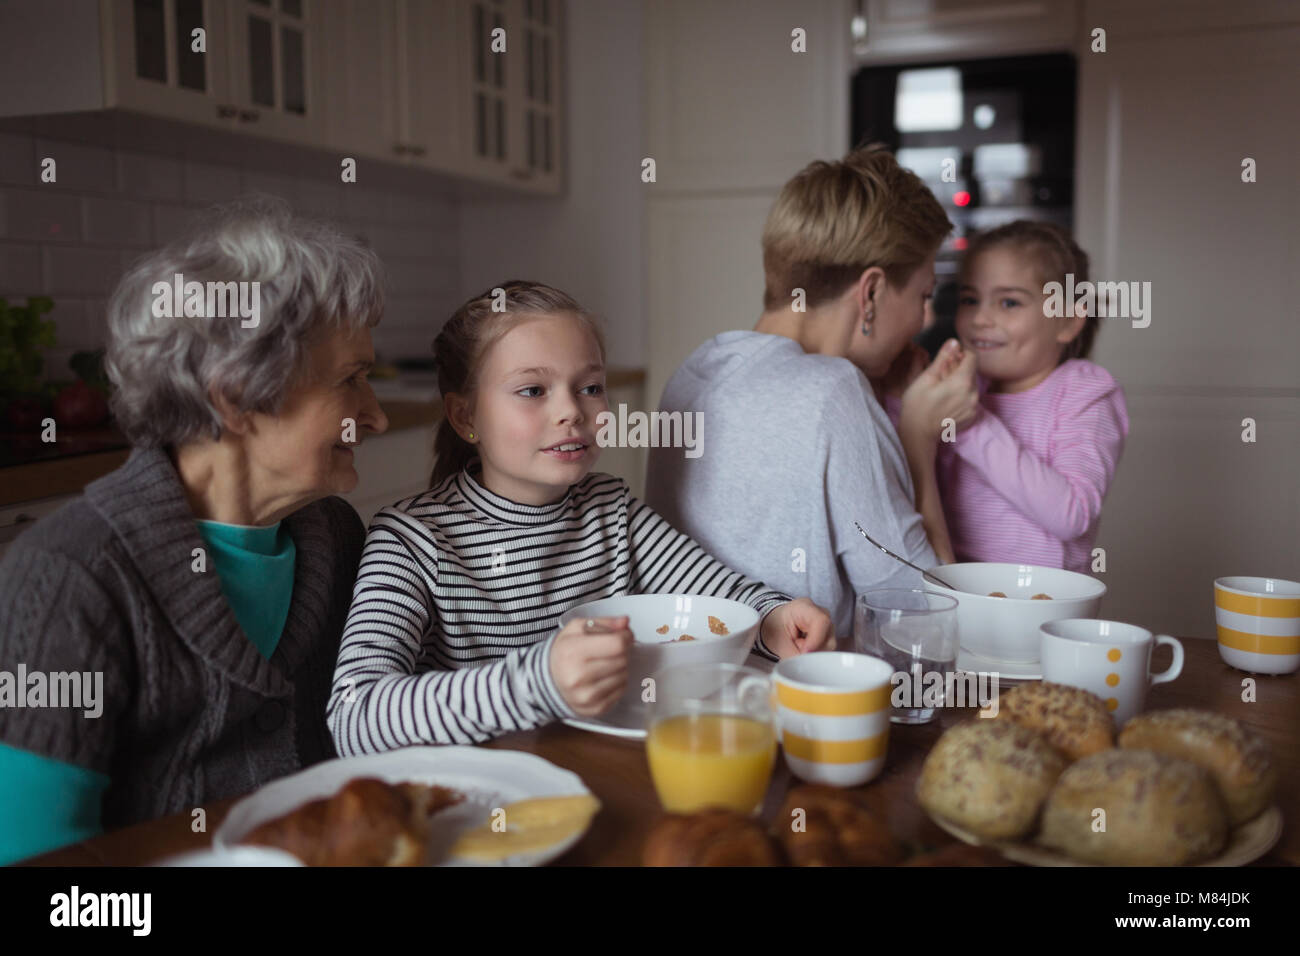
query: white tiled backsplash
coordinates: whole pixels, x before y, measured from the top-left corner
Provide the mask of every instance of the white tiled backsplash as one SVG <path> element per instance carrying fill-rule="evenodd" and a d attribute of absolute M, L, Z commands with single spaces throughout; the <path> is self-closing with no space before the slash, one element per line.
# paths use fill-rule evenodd
<path fill-rule="evenodd" d="M 47 376 L 70 378 L 65 359 L 74 351 L 105 345 L 105 302 L 129 262 L 181 234 L 197 210 L 254 191 L 282 196 L 298 212 L 336 222 L 342 229 L 364 237 L 382 258 L 389 277 L 387 310 L 374 334 L 377 351 L 384 357 L 427 356 L 437 329 L 458 303 L 457 199 L 269 172 L 250 163 L 224 165 L 53 139 L 13 131 L 0 133 L 0 296 L 21 303 L 30 295 L 49 295 L 54 301 L 59 345 L 47 355 Z M 57 183 L 40 183 L 40 161 L 47 156 L 57 160 Z"/>

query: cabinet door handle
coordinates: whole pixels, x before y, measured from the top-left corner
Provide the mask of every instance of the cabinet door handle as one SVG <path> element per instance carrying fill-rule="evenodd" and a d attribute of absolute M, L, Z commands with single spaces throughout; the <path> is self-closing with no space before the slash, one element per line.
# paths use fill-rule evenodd
<path fill-rule="evenodd" d="M 401 143 L 396 143 L 393 148 L 394 153 L 399 156 L 407 154 L 412 149 L 408 145 Z"/>
<path fill-rule="evenodd" d="M 426 148 L 418 145 L 414 145 L 407 148 L 411 155 L 418 157 L 424 156 L 426 153 Z"/>
<path fill-rule="evenodd" d="M 217 105 L 217 114 L 219 118 L 226 119 L 234 117 L 239 113 L 236 107 L 228 105 Z"/>
<path fill-rule="evenodd" d="M 255 122 L 259 119 L 260 113 L 256 110 L 249 109 L 247 110 L 241 110 L 239 113 L 240 120 L 246 122 Z"/>

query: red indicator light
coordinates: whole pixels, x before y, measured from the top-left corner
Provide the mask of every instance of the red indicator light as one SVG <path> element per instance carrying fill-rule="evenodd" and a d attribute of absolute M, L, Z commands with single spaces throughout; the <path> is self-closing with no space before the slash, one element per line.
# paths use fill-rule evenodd
<path fill-rule="evenodd" d="M 957 191 L 952 197 L 954 204 L 960 207 L 965 207 L 970 203 L 971 197 L 968 191 Z"/>

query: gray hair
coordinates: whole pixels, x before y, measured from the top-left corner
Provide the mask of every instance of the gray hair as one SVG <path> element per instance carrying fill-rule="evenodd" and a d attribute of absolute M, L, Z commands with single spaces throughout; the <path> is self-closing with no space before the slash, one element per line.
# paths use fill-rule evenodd
<path fill-rule="evenodd" d="M 359 330 L 377 324 L 384 309 L 384 276 L 379 258 L 359 240 L 347 236 L 331 225 L 294 216 L 286 202 L 273 197 L 257 196 L 213 208 L 189 235 L 135 262 L 118 285 L 108 306 L 109 341 L 105 366 L 115 388 L 111 404 L 117 424 L 134 445 L 152 447 L 180 444 L 205 434 L 219 438 L 222 419 L 210 396 L 215 392 L 240 411 L 276 414 L 303 371 L 309 349 L 329 329 Z M 219 283 L 259 283 L 259 322 L 247 328 L 234 308 L 213 310 L 211 290 L 202 314 L 159 315 L 155 283 L 172 285 L 177 274 L 210 290 Z"/>

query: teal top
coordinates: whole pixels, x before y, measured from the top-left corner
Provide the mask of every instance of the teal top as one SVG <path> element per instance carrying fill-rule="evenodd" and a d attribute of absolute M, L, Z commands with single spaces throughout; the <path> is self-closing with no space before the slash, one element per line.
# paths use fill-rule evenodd
<path fill-rule="evenodd" d="M 92 837 L 101 830 L 101 803 L 111 779 L 98 772 L 0 743 L 0 866 Z M 223 591 L 242 629 L 264 658 L 271 658 L 284 628 L 292 598 L 296 552 L 295 544 L 282 522 L 266 527 L 245 526 L 198 520 L 198 529 L 209 552 L 206 558 L 218 576 Z"/>
<path fill-rule="evenodd" d="M 270 659 L 282 633 L 292 598 L 296 552 L 294 543 L 282 521 L 270 526 L 245 526 L 198 520 L 198 530 L 209 550 L 208 559 L 216 571 L 223 591 L 242 629 L 263 656 Z"/>

